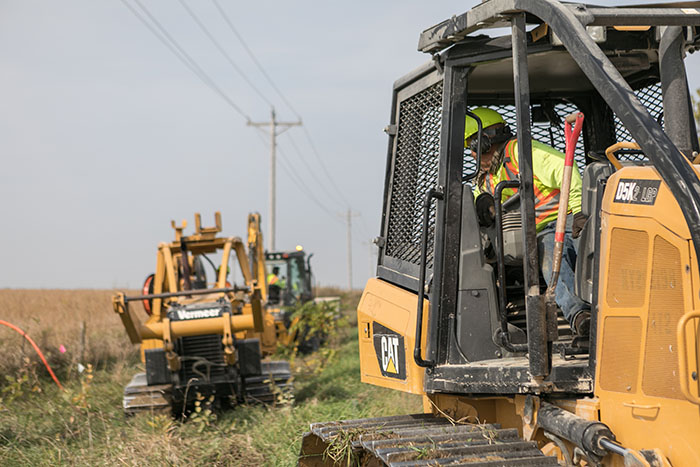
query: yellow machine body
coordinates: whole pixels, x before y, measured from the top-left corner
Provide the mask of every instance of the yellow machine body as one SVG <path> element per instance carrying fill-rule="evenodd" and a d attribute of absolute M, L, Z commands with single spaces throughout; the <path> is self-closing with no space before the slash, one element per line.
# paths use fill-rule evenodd
<path fill-rule="evenodd" d="M 700 453 L 697 448 L 700 431 L 700 387 L 698 373 L 700 358 L 700 294 L 700 277 L 687 226 L 677 203 L 653 167 L 627 166 L 614 173 L 608 181 L 602 205 L 601 262 L 599 279 L 599 317 L 597 335 L 597 359 L 594 397 L 556 399 L 557 405 L 588 420 L 598 420 L 609 426 L 621 444 L 633 450 L 654 450 L 675 466 L 700 466 Z M 423 387 L 424 369 L 415 364 L 412 354 L 415 340 L 417 295 L 377 278 L 368 281 L 358 308 L 358 325 L 362 382 L 424 396 L 424 411 L 472 422 L 498 423 L 507 428 L 516 428 L 525 440 L 537 440 L 543 452 L 561 455 L 560 450 L 537 429 L 536 413 L 540 398 L 534 398 L 535 412 L 528 423 L 523 411 L 525 396 L 472 397 L 446 394 L 425 394 Z M 625 202 L 628 189 L 631 194 L 636 189 L 651 190 L 648 196 L 655 199 L 653 204 L 636 204 Z M 607 455 L 604 465 L 624 465 L 621 456 Z M 423 329 L 425 338 L 429 305 L 426 299 Z"/>
<path fill-rule="evenodd" d="M 362 382 L 423 396 L 423 413 L 314 423 L 302 442 L 300 465 L 314 465 L 303 456 L 322 458 L 325 450 L 359 431 L 343 461 L 371 459 L 370 465 L 511 465 L 700 466 L 700 171 L 698 128 L 683 60 L 700 45 L 700 2 L 647 2 L 628 9 L 548 0 L 525 1 L 488 0 L 421 32 L 418 48 L 433 58 L 394 83 L 390 121 L 385 130 L 389 138 L 376 279 L 369 280 L 357 310 Z M 483 108 L 499 114 L 500 121 L 490 120 Z M 497 430 L 510 431 L 497 442 L 492 436 Z M 557 223 L 545 223 L 555 211 Z"/>
<path fill-rule="evenodd" d="M 424 370 L 415 364 L 412 354 L 415 340 L 417 295 L 374 277 L 368 281 L 358 307 L 358 328 L 360 347 L 361 381 L 380 386 L 415 394 L 423 394 L 423 380 Z M 424 346 L 428 319 L 423 319 L 423 344 Z M 427 310 L 428 301 L 424 303 Z"/>
<path fill-rule="evenodd" d="M 636 449 L 658 447 L 674 466 L 689 466 L 700 465 L 698 438 L 700 434 L 700 400 L 698 396 L 698 362 L 700 358 L 700 320 L 692 318 L 683 325 L 682 318 L 700 309 L 700 277 L 688 229 L 678 204 L 664 183 L 644 183 L 639 181 L 661 181 L 653 167 L 625 167 L 611 175 L 602 204 L 601 259 L 599 285 L 599 315 L 597 341 L 596 393 L 600 401 L 600 420 L 613 430 L 621 444 Z M 622 202 L 642 184 L 653 190 L 658 185 L 655 202 L 651 204 L 637 204 Z"/>
<path fill-rule="evenodd" d="M 250 214 L 248 220 L 248 245 L 237 237 L 224 238 L 216 236 L 221 230 L 221 219 L 218 211 L 215 216 L 216 223 L 215 227 L 202 227 L 200 215 L 195 214 L 195 235 L 183 236 L 186 222 L 179 226 L 172 222 L 176 240 L 172 242 L 159 244 L 158 248 L 155 273 L 153 277 L 153 294 L 185 291 L 185 284 L 181 271 L 183 259 L 183 242 L 186 246 L 190 271 L 194 265 L 194 256 L 220 252 L 222 265 L 228 265 L 231 253 L 235 253 L 247 292 L 214 292 L 210 294 L 152 299 L 150 316 L 143 323 L 132 311 L 123 294 L 117 294 L 113 299 L 114 310 L 118 313 L 132 342 L 141 344 L 141 359 L 145 361 L 144 353 L 146 349 L 170 348 L 174 339 L 178 337 L 217 334 L 224 336 L 225 344 L 230 348 L 234 334 L 238 338 L 260 337 L 261 349 L 264 355 L 270 354 L 276 349 L 278 332 L 286 334 L 286 329 L 279 329 L 272 314 L 266 306 L 267 288 L 265 277 L 265 261 L 259 213 Z M 187 304 L 216 301 L 219 297 L 230 301 L 233 313 L 228 316 L 172 322 L 167 319 L 167 310 L 173 304 Z M 227 267 L 219 267 L 213 290 L 227 288 Z M 178 367 L 174 354 L 170 352 L 169 364 L 173 369 Z"/>
<path fill-rule="evenodd" d="M 274 402 L 280 392 L 291 390 L 291 370 L 288 362 L 262 359 L 276 348 L 276 323 L 267 309 L 264 256 L 262 250 L 259 214 L 249 215 L 249 240 L 247 245 L 238 237 L 218 237 L 221 227 L 221 218 L 217 211 L 215 227 L 202 227 L 199 214 L 195 216 L 195 234 L 184 236 L 185 223 L 179 226 L 172 222 L 176 240 L 158 245 L 156 272 L 147 278 L 142 295 L 127 297 L 121 292 L 113 298 L 113 307 L 120 317 L 132 343 L 139 343 L 145 372 L 135 374 L 124 390 L 122 405 L 126 414 L 148 411 L 168 411 L 174 414 L 183 413 L 192 408 L 197 393 L 207 393 L 228 403 L 261 402 Z M 228 282 L 230 257 L 234 253 L 243 278 L 243 286 Z M 134 302 L 142 302 L 149 317 L 143 323 L 129 305 Z M 210 264 L 215 271 L 215 281 L 208 281 L 204 262 Z M 218 266 L 209 256 L 220 255 Z"/>

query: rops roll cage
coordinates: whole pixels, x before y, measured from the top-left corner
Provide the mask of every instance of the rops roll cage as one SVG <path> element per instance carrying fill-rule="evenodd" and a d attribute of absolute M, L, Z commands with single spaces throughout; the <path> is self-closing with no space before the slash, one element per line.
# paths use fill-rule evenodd
<path fill-rule="evenodd" d="M 467 12 L 424 31 L 419 39 L 419 50 L 435 54 L 458 42 L 471 33 L 484 28 L 510 26 L 512 33 L 512 51 L 520 177 L 519 188 L 524 241 L 524 285 L 527 322 L 529 370 L 533 378 L 540 380 L 549 375 L 551 368 L 551 349 L 548 344 L 546 308 L 540 290 L 533 187 L 530 103 L 526 22 L 533 17 L 549 25 L 567 51 L 597 91 L 630 132 L 674 195 L 685 217 L 697 257 L 700 258 L 700 181 L 688 160 L 636 97 L 627 82 L 586 31 L 586 26 L 700 26 L 700 2 L 631 8 L 604 8 L 562 3 L 552 0 L 489 0 Z M 454 208 L 449 208 L 451 194 L 459 187 L 451 179 L 446 185 L 430 189 L 425 197 L 418 284 L 418 301 L 414 361 L 420 366 L 430 368 L 436 365 L 438 319 L 445 319 L 435 312 L 429 315 L 426 358 L 422 358 L 423 299 L 426 293 L 427 217 L 433 198 L 438 199 L 437 221 L 439 225 L 454 217 Z M 431 292 L 431 302 L 440 307 L 454 302 L 452 286 L 439 279 L 440 272 L 456 265 L 456 258 L 440 258 L 446 242 L 445 236 L 435 236 L 435 280 Z M 443 130 L 449 134 L 449 140 L 443 136 L 441 143 L 441 165 L 446 151 L 452 164 L 463 155 L 463 139 L 455 136 L 464 133 L 464 115 L 458 118 L 443 117 Z M 446 72 L 445 85 L 456 98 L 443 108 L 445 112 L 461 113 L 465 108 L 466 82 Z M 439 57 L 435 55 L 436 63 L 440 63 Z"/>

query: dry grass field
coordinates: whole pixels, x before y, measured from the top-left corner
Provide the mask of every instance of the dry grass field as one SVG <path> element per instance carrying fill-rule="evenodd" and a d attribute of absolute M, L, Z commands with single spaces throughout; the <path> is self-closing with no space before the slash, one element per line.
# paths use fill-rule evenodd
<path fill-rule="evenodd" d="M 97 370 L 115 362 L 134 359 L 138 348 L 130 345 L 118 316 L 112 311 L 111 300 L 114 290 L 27 290 L 1 289 L 0 294 L 0 320 L 7 321 L 22 329 L 37 343 L 58 375 L 66 375 L 76 368 L 78 361 L 84 365 L 92 364 Z M 35 352 L 21 335 L 7 327 L 0 326 L 0 370 L 1 374 L 10 374 L 24 365 L 27 357 L 33 362 L 38 362 Z M 65 350 L 64 354 L 58 350 L 62 345 Z"/>
<path fill-rule="evenodd" d="M 85 365 L 90 364 L 97 370 L 116 362 L 135 361 L 139 348 L 130 344 L 120 320 L 112 308 L 111 299 L 116 290 L 56 290 L 0 289 L 0 319 L 17 326 L 36 342 L 57 374 L 69 374 L 76 369 L 78 363 Z M 32 347 L 21 335 L 7 327 L 0 325 L 0 374 L 11 374 L 26 365 L 26 358 L 33 364 L 41 362 Z M 352 308 L 359 298 L 358 292 L 348 294 L 340 289 L 332 287 L 324 287 L 314 290 L 317 296 L 341 296 L 346 309 Z M 133 313 L 142 313 L 141 318 L 147 317 L 140 303 L 133 303 L 132 307 Z M 137 295 L 139 291 L 124 291 L 129 295 Z M 62 354 L 59 350 L 61 346 L 66 350 Z M 351 313 L 351 321 L 355 316 Z"/>
<path fill-rule="evenodd" d="M 120 407 L 123 387 L 142 366 L 138 358 L 138 347 L 130 344 L 119 319 L 112 310 L 110 290 L 0 290 L 0 319 L 16 324 L 35 340 L 47 357 L 66 389 L 59 392 L 31 348 L 19 334 L 0 325 L 0 447 L 0 465 L 186 465 L 279 466 L 295 465 L 302 435 L 310 422 L 415 412 L 421 410 L 420 398 L 360 383 L 358 344 L 354 309 L 359 299 L 359 292 L 347 293 L 327 287 L 316 292 L 322 296 L 341 296 L 341 306 L 350 323 L 327 346 L 308 356 L 290 356 L 295 380 L 294 402 L 275 407 L 260 406 L 240 407 L 230 411 L 191 418 L 183 422 L 164 415 L 144 414 L 125 418 Z M 78 362 L 91 368 L 81 373 L 77 372 Z M 81 325 L 85 322 L 85 345 L 81 338 Z M 65 354 L 59 351 L 61 344 L 66 348 Z"/>

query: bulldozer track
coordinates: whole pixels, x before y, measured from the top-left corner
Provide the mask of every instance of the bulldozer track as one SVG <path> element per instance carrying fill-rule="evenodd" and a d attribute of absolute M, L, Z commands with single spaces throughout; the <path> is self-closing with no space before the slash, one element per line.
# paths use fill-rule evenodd
<path fill-rule="evenodd" d="M 534 441 L 525 441 L 520 438 L 516 429 L 502 429 L 498 424 L 461 424 L 430 414 L 408 415 L 317 423 L 312 424 L 308 433 L 304 437 L 299 466 L 331 465 L 335 462 L 348 463 L 347 453 L 352 452 L 350 465 L 403 467 L 448 465 L 453 466 L 558 466 L 557 458 L 545 456 Z M 332 459 L 333 455 L 340 452 L 346 454 L 343 458 Z M 346 447 L 334 448 L 334 443 L 346 443 Z"/>

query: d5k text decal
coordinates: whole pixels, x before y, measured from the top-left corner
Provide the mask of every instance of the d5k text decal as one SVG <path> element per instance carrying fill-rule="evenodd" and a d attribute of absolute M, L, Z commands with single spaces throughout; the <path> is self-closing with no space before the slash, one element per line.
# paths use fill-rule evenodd
<path fill-rule="evenodd" d="M 631 204 L 654 205 L 660 184 L 660 180 L 643 180 L 621 179 L 618 183 L 613 202 L 620 203 Z"/>
<path fill-rule="evenodd" d="M 404 337 L 398 333 L 389 329 L 373 321 L 373 338 L 374 346 L 382 376 L 405 380 L 406 378 Z"/>

